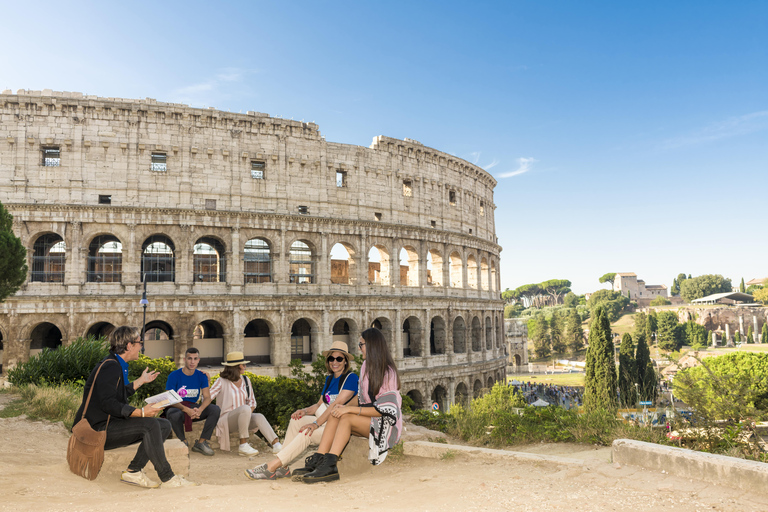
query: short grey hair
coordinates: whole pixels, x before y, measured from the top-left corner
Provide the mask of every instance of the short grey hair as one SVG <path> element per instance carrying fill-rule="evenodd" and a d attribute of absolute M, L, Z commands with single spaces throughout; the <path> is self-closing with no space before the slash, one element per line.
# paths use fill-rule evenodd
<path fill-rule="evenodd" d="M 109 335 L 110 347 L 111 351 L 116 354 L 123 354 L 127 349 L 128 343 L 134 342 L 140 335 L 140 331 L 138 328 L 130 326 L 119 326 Z"/>

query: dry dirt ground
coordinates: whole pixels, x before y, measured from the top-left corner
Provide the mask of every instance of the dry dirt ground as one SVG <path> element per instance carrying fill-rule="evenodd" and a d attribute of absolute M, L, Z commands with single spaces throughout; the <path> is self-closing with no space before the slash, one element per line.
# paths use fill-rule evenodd
<path fill-rule="evenodd" d="M 243 510 L 256 511 L 398 511 L 626 511 L 673 510 L 677 512 L 712 510 L 747 511 L 768 511 L 768 494 L 747 493 L 632 467 L 617 467 L 610 462 L 610 449 L 568 445 L 542 445 L 518 447 L 514 450 L 578 458 L 588 462 L 582 467 L 555 464 L 480 460 L 465 456 L 437 460 L 403 456 L 390 458 L 378 468 L 362 464 L 341 472 L 341 482 L 308 485 L 284 479 L 273 482 L 251 481 L 244 476 L 243 469 L 268 460 L 268 455 L 260 455 L 251 461 L 233 454 L 219 452 L 210 458 L 192 452 L 190 479 L 203 484 L 195 488 L 146 490 L 119 483 L 119 472 L 104 472 L 92 483 L 70 473 L 65 458 L 68 434 L 61 424 L 30 421 L 22 417 L 0 420 L 0 511 L 46 510 L 153 511 Z M 409 427 L 408 437 L 424 439 L 428 434 L 418 427 Z M 7 401 L 7 395 L 0 395 L 0 402 Z"/>

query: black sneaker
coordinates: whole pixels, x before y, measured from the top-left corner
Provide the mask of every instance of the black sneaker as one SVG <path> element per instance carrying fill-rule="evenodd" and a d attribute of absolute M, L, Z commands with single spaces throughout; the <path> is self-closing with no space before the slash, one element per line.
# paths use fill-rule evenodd
<path fill-rule="evenodd" d="M 207 441 L 203 441 L 196 441 L 193 446 L 191 450 L 202 454 L 206 456 L 214 456 L 214 450 L 208 445 Z"/>

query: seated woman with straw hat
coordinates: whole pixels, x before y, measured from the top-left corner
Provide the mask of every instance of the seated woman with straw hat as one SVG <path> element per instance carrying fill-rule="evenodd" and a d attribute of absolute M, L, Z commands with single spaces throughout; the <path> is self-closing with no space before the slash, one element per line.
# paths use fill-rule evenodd
<path fill-rule="evenodd" d="M 284 442 L 284 447 L 272 461 L 244 471 L 247 477 L 256 480 L 268 480 L 287 477 L 291 474 L 287 466 L 307 448 L 311 445 L 317 446 L 322 438 L 325 424 L 330 414 L 330 405 L 334 403 L 347 404 L 354 399 L 358 391 L 358 376 L 350 371 L 351 358 L 346 342 L 335 341 L 329 350 L 322 352 L 328 374 L 319 401 L 308 407 L 295 411 L 291 417 Z"/>
<path fill-rule="evenodd" d="M 211 387 L 210 394 L 212 399 L 216 399 L 221 412 L 216 428 L 216 433 L 221 449 L 225 451 L 230 450 L 230 430 L 237 429 L 239 433 L 240 441 L 238 453 L 243 456 L 250 456 L 258 454 L 258 450 L 254 449 L 248 442 L 250 431 L 258 430 L 272 446 L 273 452 L 278 452 L 282 447 L 276 434 L 266 419 L 263 414 L 253 412 L 256 407 L 256 402 L 250 381 L 243 375 L 246 370 L 246 364 L 250 362 L 245 360 L 242 352 L 230 352 L 222 363 L 225 367 L 216 381 Z"/>

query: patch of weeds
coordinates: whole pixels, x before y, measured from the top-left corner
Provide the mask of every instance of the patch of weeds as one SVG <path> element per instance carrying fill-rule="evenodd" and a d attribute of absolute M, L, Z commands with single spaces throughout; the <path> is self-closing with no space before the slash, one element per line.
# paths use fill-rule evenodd
<path fill-rule="evenodd" d="M 455 459 L 456 455 L 456 451 L 448 449 L 450 450 L 448 450 L 441 454 L 440 459 L 440 460 L 449 461 Z"/>
<path fill-rule="evenodd" d="M 404 445 L 402 441 L 400 441 L 393 447 L 388 451 L 388 457 L 395 461 L 397 461 L 404 457 Z"/>
<path fill-rule="evenodd" d="M 9 403 L 4 406 L 0 411 L 0 418 L 10 418 L 17 417 L 26 413 L 24 404 L 23 399 L 16 399 Z"/>
<path fill-rule="evenodd" d="M 429 437 L 426 439 L 430 442 L 444 444 L 448 444 L 448 442 L 445 438 L 441 437 L 431 438 L 433 437 Z"/>

